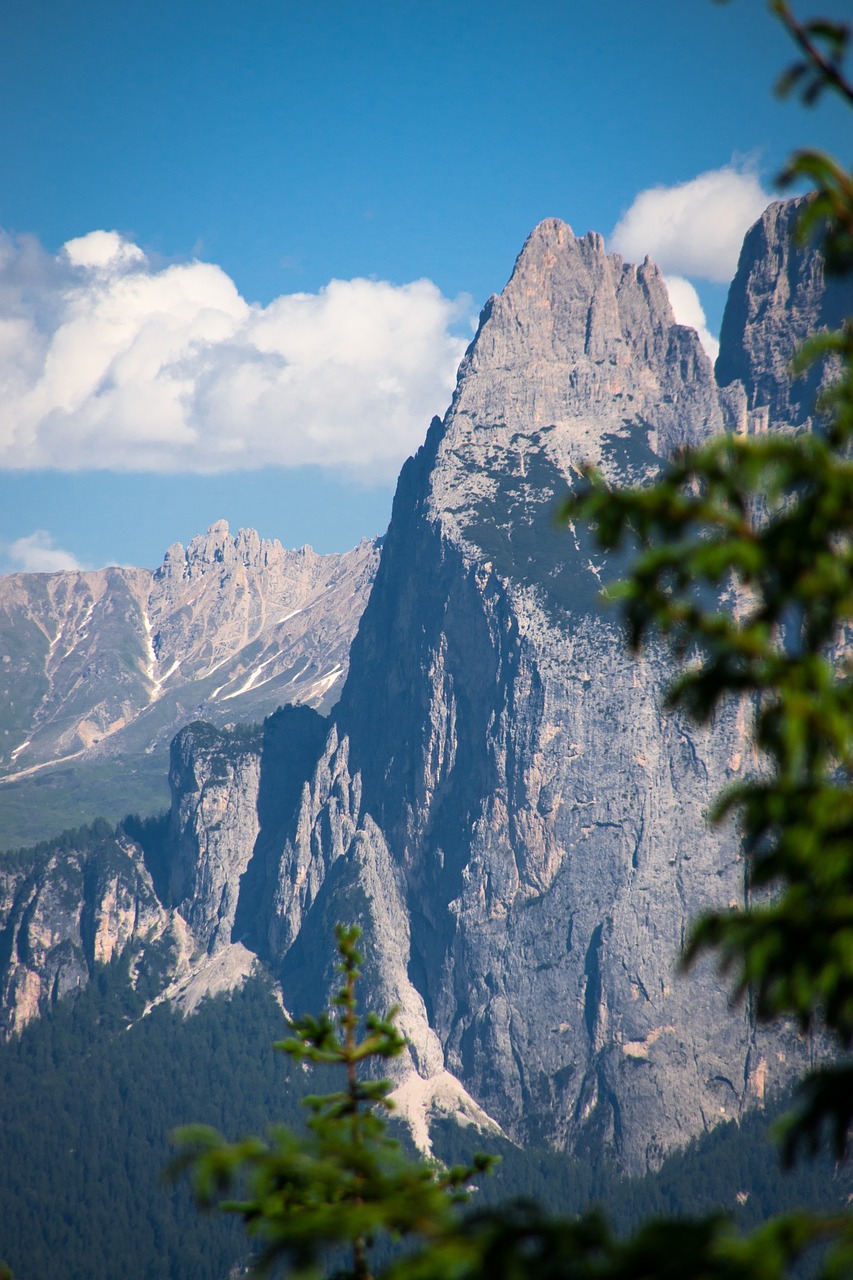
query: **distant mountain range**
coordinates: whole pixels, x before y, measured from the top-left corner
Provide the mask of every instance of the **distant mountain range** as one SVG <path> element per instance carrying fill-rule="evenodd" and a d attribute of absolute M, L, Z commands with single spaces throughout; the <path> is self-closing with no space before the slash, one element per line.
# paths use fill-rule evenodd
<path fill-rule="evenodd" d="M 169 740 L 188 721 L 201 718 L 218 725 L 258 721 L 286 701 L 327 709 L 337 700 L 348 666 L 348 651 L 375 575 L 379 552 L 376 541 L 366 541 L 345 554 L 319 555 L 309 547 L 291 551 L 246 529 L 232 536 L 222 520 L 185 547 L 174 543 L 157 570 L 112 567 L 97 571 L 0 576 L 0 847 L 26 843 L 101 812 L 113 816 L 165 807 Z"/>
<path fill-rule="evenodd" d="M 368 604 L 360 613 L 378 554 L 372 544 L 300 577 L 293 556 L 220 529 L 169 556 L 157 574 L 56 575 L 43 580 L 80 601 L 59 607 L 37 582 L 19 609 L 10 693 L 29 710 L 14 722 L 15 764 L 161 739 L 183 716 L 192 721 L 172 743 L 169 819 L 70 838 L 0 865 L 0 979 L 7 1032 L 21 1027 L 119 953 L 162 968 L 161 998 L 191 1009 L 206 991 L 226 989 L 262 966 L 276 978 L 287 1008 L 317 1008 L 333 983 L 331 936 L 337 919 L 364 925 L 368 1000 L 375 1008 L 396 1004 L 410 1048 L 398 1065 L 398 1101 L 423 1146 L 432 1116 L 450 1113 L 512 1137 L 577 1154 L 606 1152 L 631 1172 L 643 1171 L 725 1118 L 738 1118 L 796 1077 L 815 1048 L 784 1027 L 760 1028 L 748 1001 L 732 1010 L 725 985 L 709 965 L 679 978 L 675 965 L 689 924 L 704 908 L 744 902 L 743 867 L 736 832 L 706 826 L 707 807 L 720 788 L 755 768 L 744 709 L 733 705 L 706 731 L 662 709 L 672 662 L 660 645 L 631 658 L 617 617 L 601 610 L 598 591 L 624 564 L 597 551 L 584 528 L 555 529 L 552 504 L 589 461 L 615 480 L 651 479 L 672 452 L 723 431 L 812 430 L 812 406 L 788 384 L 787 361 L 799 339 L 853 306 L 848 295 L 825 289 L 819 256 L 791 245 L 797 202 L 772 205 L 747 237 L 726 310 L 716 375 L 694 332 L 675 323 L 661 272 L 607 255 L 602 238 L 548 219 L 529 236 L 505 290 L 486 304 L 448 411 L 403 470 Z M 311 703 L 277 712 L 256 730 L 222 727 L 259 711 L 261 694 Z M 97 715 L 83 677 L 103 670 Z M 331 704 L 355 630 L 340 701 Z M 51 673 L 69 664 L 53 700 Z M 115 636 L 89 661 L 96 635 Z M 334 649 L 314 622 L 328 616 Z"/>

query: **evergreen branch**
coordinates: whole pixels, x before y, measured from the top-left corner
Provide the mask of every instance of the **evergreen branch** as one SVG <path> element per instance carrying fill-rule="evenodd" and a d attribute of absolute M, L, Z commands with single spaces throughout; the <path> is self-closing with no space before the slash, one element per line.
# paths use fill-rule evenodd
<path fill-rule="evenodd" d="M 777 16 L 804 54 L 807 61 L 790 69 L 777 85 L 777 90 L 784 95 L 812 67 L 813 75 L 804 92 L 804 101 L 809 105 L 815 101 L 824 86 L 832 88 L 853 107 L 853 85 L 844 73 L 842 64 L 850 36 L 850 26 L 821 19 L 804 24 L 796 18 L 787 0 L 771 0 L 771 10 Z M 832 51 L 827 57 L 817 42 L 821 38 Z"/>

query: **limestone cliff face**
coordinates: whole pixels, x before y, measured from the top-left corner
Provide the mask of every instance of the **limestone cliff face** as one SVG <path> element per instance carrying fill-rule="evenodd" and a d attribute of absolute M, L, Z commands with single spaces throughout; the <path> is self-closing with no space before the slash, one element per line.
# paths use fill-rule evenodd
<path fill-rule="evenodd" d="M 771 204 L 747 234 L 727 302 L 721 330 L 721 347 L 716 366 L 717 377 L 727 396 L 733 395 L 741 401 L 740 418 L 742 430 L 749 420 L 752 430 L 786 427 L 809 427 L 813 421 L 816 396 L 829 371 L 813 367 L 806 377 L 791 381 L 789 363 L 803 341 L 821 328 L 837 329 L 851 308 L 849 281 L 826 280 L 820 254 L 800 249 L 792 240 L 797 221 L 808 197 Z"/>
<path fill-rule="evenodd" d="M 170 784 L 174 798 L 170 819 L 171 866 L 170 896 L 186 921 L 210 954 L 230 944 L 241 880 L 259 832 L 257 799 L 260 779 L 261 733 L 229 735 L 200 722 L 187 727 L 175 740 L 171 754 Z"/>
<path fill-rule="evenodd" d="M 143 972 L 152 1003 L 165 999 L 190 1012 L 204 996 L 239 986 L 256 964 L 255 955 L 233 936 L 239 900 L 251 898 L 244 878 L 264 823 L 277 809 L 259 775 L 265 753 L 272 773 L 278 765 L 299 767 L 298 758 L 281 746 L 295 722 L 315 758 L 327 721 L 307 706 L 289 707 L 254 730 L 220 731 L 205 723 L 193 723 L 177 736 L 172 746 L 170 780 L 174 801 L 169 819 L 127 820 L 127 830 L 139 828 L 140 843 L 102 820 L 43 845 L 0 858 L 0 1038 L 13 1035 L 62 998 L 86 986 L 97 967 L 125 956 L 133 984 Z"/>
<path fill-rule="evenodd" d="M 233 942 L 246 940 L 259 950 L 260 921 L 269 913 L 268 903 L 274 898 L 282 871 L 280 857 L 283 824 L 289 821 L 299 798 L 302 781 L 313 768 L 326 736 L 327 719 L 305 705 L 283 707 L 254 730 L 221 731 L 201 721 L 189 725 L 172 741 L 170 783 L 172 798 L 167 845 L 169 852 L 169 897 L 201 945 L 212 955 Z"/>
<path fill-rule="evenodd" d="M 127 820 L 127 829 L 137 831 L 141 844 L 103 821 L 40 846 L 0 857 L 0 1038 L 14 1034 L 59 999 L 86 985 L 96 968 L 129 953 L 132 981 L 141 969 L 155 975 L 153 1000 L 166 999 L 190 1012 L 206 994 L 233 989 L 254 969 L 261 922 L 267 918 L 278 880 L 282 831 L 298 800 L 302 781 L 313 767 L 326 739 L 327 719 L 305 704 L 282 708 L 254 729 L 221 730 L 200 721 L 188 725 L 172 743 L 170 777 L 173 801 L 169 819 Z"/>
<path fill-rule="evenodd" d="M 566 225 L 550 220 L 532 234 L 502 295 L 490 301 L 462 367 L 452 407 L 403 471 L 376 582 L 353 646 L 349 674 L 329 737 L 281 845 L 279 878 L 267 923 L 266 945 L 292 1005 L 316 1003 L 323 984 L 317 968 L 334 919 L 361 919 L 376 940 L 376 990 L 410 1010 L 413 1065 L 426 1077 L 446 1068 L 506 1131 L 521 1140 L 535 1136 L 574 1149 L 605 1144 L 635 1171 L 724 1117 L 738 1114 L 803 1065 L 807 1049 L 785 1033 L 758 1033 L 747 1007 L 731 1010 L 724 987 L 708 968 L 677 978 L 675 965 L 689 922 L 705 908 L 743 901 L 743 873 L 733 832 L 707 830 L 705 811 L 719 789 L 751 766 L 744 722 L 734 707 L 706 734 L 661 710 L 671 667 L 659 649 L 635 661 L 626 653 L 617 621 L 597 606 L 598 587 L 620 568 L 593 552 L 583 530 L 555 531 L 552 503 L 586 461 L 616 478 L 650 477 L 666 453 L 720 431 L 727 411 L 695 334 L 674 323 L 660 275 L 652 265 L 626 266 L 593 235 L 577 240 Z M 394 961 L 381 959 L 388 930 L 394 935 Z"/>
<path fill-rule="evenodd" d="M 35 851 L 0 860 L 0 1036 L 15 1033 L 61 998 L 86 985 L 96 964 L 106 964 L 130 948 L 138 961 L 143 950 L 160 953 L 167 964 L 174 947 L 172 914 L 158 900 L 140 848 L 125 837 L 116 838 L 107 826 L 63 837 L 45 852 Z"/>

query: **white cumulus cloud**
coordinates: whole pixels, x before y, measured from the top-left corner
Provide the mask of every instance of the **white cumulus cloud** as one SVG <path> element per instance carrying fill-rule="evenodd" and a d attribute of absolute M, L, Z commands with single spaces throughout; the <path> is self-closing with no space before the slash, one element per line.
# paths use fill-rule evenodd
<path fill-rule="evenodd" d="M 68 241 L 64 244 L 62 252 L 71 265 L 108 270 L 136 264 L 141 265 L 145 263 L 145 254 L 140 248 L 114 231 L 98 230 Z"/>
<path fill-rule="evenodd" d="M 400 285 L 368 279 L 333 280 L 318 292 L 282 295 L 265 307 L 246 302 L 229 276 L 215 264 L 196 261 L 154 269 L 140 248 L 114 231 L 96 231 L 68 242 L 54 258 L 31 240 L 0 239 L 0 467 L 215 472 L 272 465 L 316 464 L 356 476 L 392 478 L 404 457 L 421 442 L 431 416 L 445 407 L 466 342 L 451 331 L 468 307 L 468 299 L 451 301 L 428 279 Z"/>
<path fill-rule="evenodd" d="M 685 278 L 677 276 L 664 276 L 673 312 L 678 323 L 695 329 L 704 348 L 711 360 L 715 361 L 719 351 L 719 341 L 709 331 L 704 310 L 695 287 Z"/>
<path fill-rule="evenodd" d="M 36 530 L 32 534 L 19 538 L 7 546 L 6 552 L 11 572 L 46 573 L 64 570 L 78 570 L 84 568 L 73 554 L 55 545 L 52 535 L 47 530 Z"/>
<path fill-rule="evenodd" d="M 772 199 L 754 173 L 732 165 L 701 174 L 689 181 L 672 186 L 658 186 L 641 191 L 615 227 L 609 239 L 610 247 L 630 261 L 642 261 L 647 254 L 666 273 L 727 283 L 734 275 L 744 234 Z"/>

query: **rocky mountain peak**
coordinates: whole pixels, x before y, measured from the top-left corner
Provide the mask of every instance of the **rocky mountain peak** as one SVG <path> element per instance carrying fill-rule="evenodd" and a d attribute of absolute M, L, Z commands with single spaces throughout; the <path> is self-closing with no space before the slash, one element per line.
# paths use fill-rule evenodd
<path fill-rule="evenodd" d="M 540 1136 L 570 1150 L 607 1149 L 635 1172 L 656 1165 L 668 1149 L 762 1101 L 765 1085 L 783 1088 L 809 1049 L 755 1026 L 749 1008 L 732 1009 L 725 986 L 710 969 L 679 979 L 675 966 L 689 922 L 708 907 L 742 903 L 743 877 L 736 835 L 729 829 L 706 827 L 708 800 L 752 765 L 743 716 L 731 707 L 705 730 L 661 710 L 672 669 L 666 651 L 653 645 L 636 660 L 627 656 L 617 620 L 600 609 L 599 588 L 620 569 L 616 558 L 600 557 L 583 530 L 554 530 L 553 504 L 587 460 L 618 480 L 646 479 L 677 446 L 699 442 L 724 428 L 718 387 L 695 332 L 675 322 L 663 278 L 653 263 L 627 264 L 594 234 L 579 237 L 553 218 L 532 232 L 502 293 L 489 301 L 461 370 L 452 406 L 402 476 L 374 587 L 351 651 L 350 672 L 323 752 L 279 843 L 278 872 L 267 937 L 290 999 L 317 996 L 316 956 L 335 919 L 357 918 L 369 940 L 395 937 L 394 957 L 382 956 L 368 978 L 378 1001 L 424 1013 L 441 1046 L 445 1066 L 514 1139 Z M 430 1078 L 436 1069 L 421 1025 L 416 1069 Z"/>
<path fill-rule="evenodd" d="M 569 225 L 557 219 L 546 219 L 535 228 L 523 247 L 505 290 L 490 306 L 488 329 L 506 329 L 508 320 L 520 327 L 526 342 L 533 340 L 544 354 L 561 360 L 579 360 L 628 366 L 641 333 L 644 347 L 650 333 L 666 335 L 675 322 L 661 272 L 647 259 L 640 267 L 624 264 L 620 256 L 607 254 L 603 237 L 595 231 L 577 238 Z"/>
<path fill-rule="evenodd" d="M 211 524 L 206 533 L 194 537 L 185 549 L 179 542 L 171 545 L 158 572 L 159 577 L 177 576 L 191 579 L 215 569 L 226 568 L 232 570 L 241 567 L 252 569 L 282 562 L 287 558 L 298 556 L 303 560 L 314 555 L 311 548 L 302 548 L 300 552 L 287 552 L 278 540 L 265 540 L 253 529 L 239 529 L 236 535 L 231 535 L 228 522 L 223 519 Z"/>
<path fill-rule="evenodd" d="M 168 741 L 189 720 L 202 715 L 218 725 L 259 720 L 285 702 L 329 707 L 337 698 L 347 667 L 349 646 L 375 574 L 379 548 L 368 540 L 347 553 L 320 555 L 308 547 L 291 551 L 247 528 L 232 535 L 223 519 L 185 546 L 173 543 L 157 571 L 124 568 L 43 575 L 9 575 L 0 579 L 0 628 L 6 661 L 0 665 L 0 699 L 8 709 L 0 745 L 0 777 L 17 788 L 20 819 L 4 814 L 0 822 L 21 822 L 0 837 L 16 844 L 52 831 L 30 825 L 42 821 L 46 795 L 52 792 L 63 807 L 79 794 L 80 820 L 99 810 L 119 817 L 111 781 L 99 790 L 98 776 L 120 775 L 124 810 L 162 803 L 165 776 Z M 129 757 L 144 761 L 139 792 L 121 761 Z M 66 768 L 53 783 L 47 767 L 68 757 L 75 761 L 73 783 Z M 29 805 L 23 797 L 29 787 L 39 787 Z"/>
<path fill-rule="evenodd" d="M 849 311 L 849 286 L 845 291 L 844 282 L 825 279 L 822 256 L 809 246 L 798 246 L 793 232 L 809 196 L 770 204 L 746 235 L 724 313 L 716 371 L 720 386 L 745 396 L 745 406 L 752 419 L 751 429 L 766 429 L 768 422 L 787 427 L 810 426 L 815 400 L 828 371 L 814 366 L 806 377 L 790 381 L 790 361 L 804 340 L 820 328 L 838 329 Z"/>
<path fill-rule="evenodd" d="M 550 219 L 537 225 L 522 249 L 507 286 L 484 307 L 478 331 L 462 363 L 452 408 L 446 419 L 431 482 L 435 514 L 470 510 L 472 496 L 478 508 L 495 496 L 495 477 L 547 472 L 551 490 L 584 463 L 593 462 L 612 475 L 647 475 L 661 457 L 724 428 L 712 366 L 694 331 L 675 322 L 663 276 L 653 263 L 626 264 L 619 255 L 608 255 L 601 234 L 591 232 L 579 238 L 560 220 Z"/>

